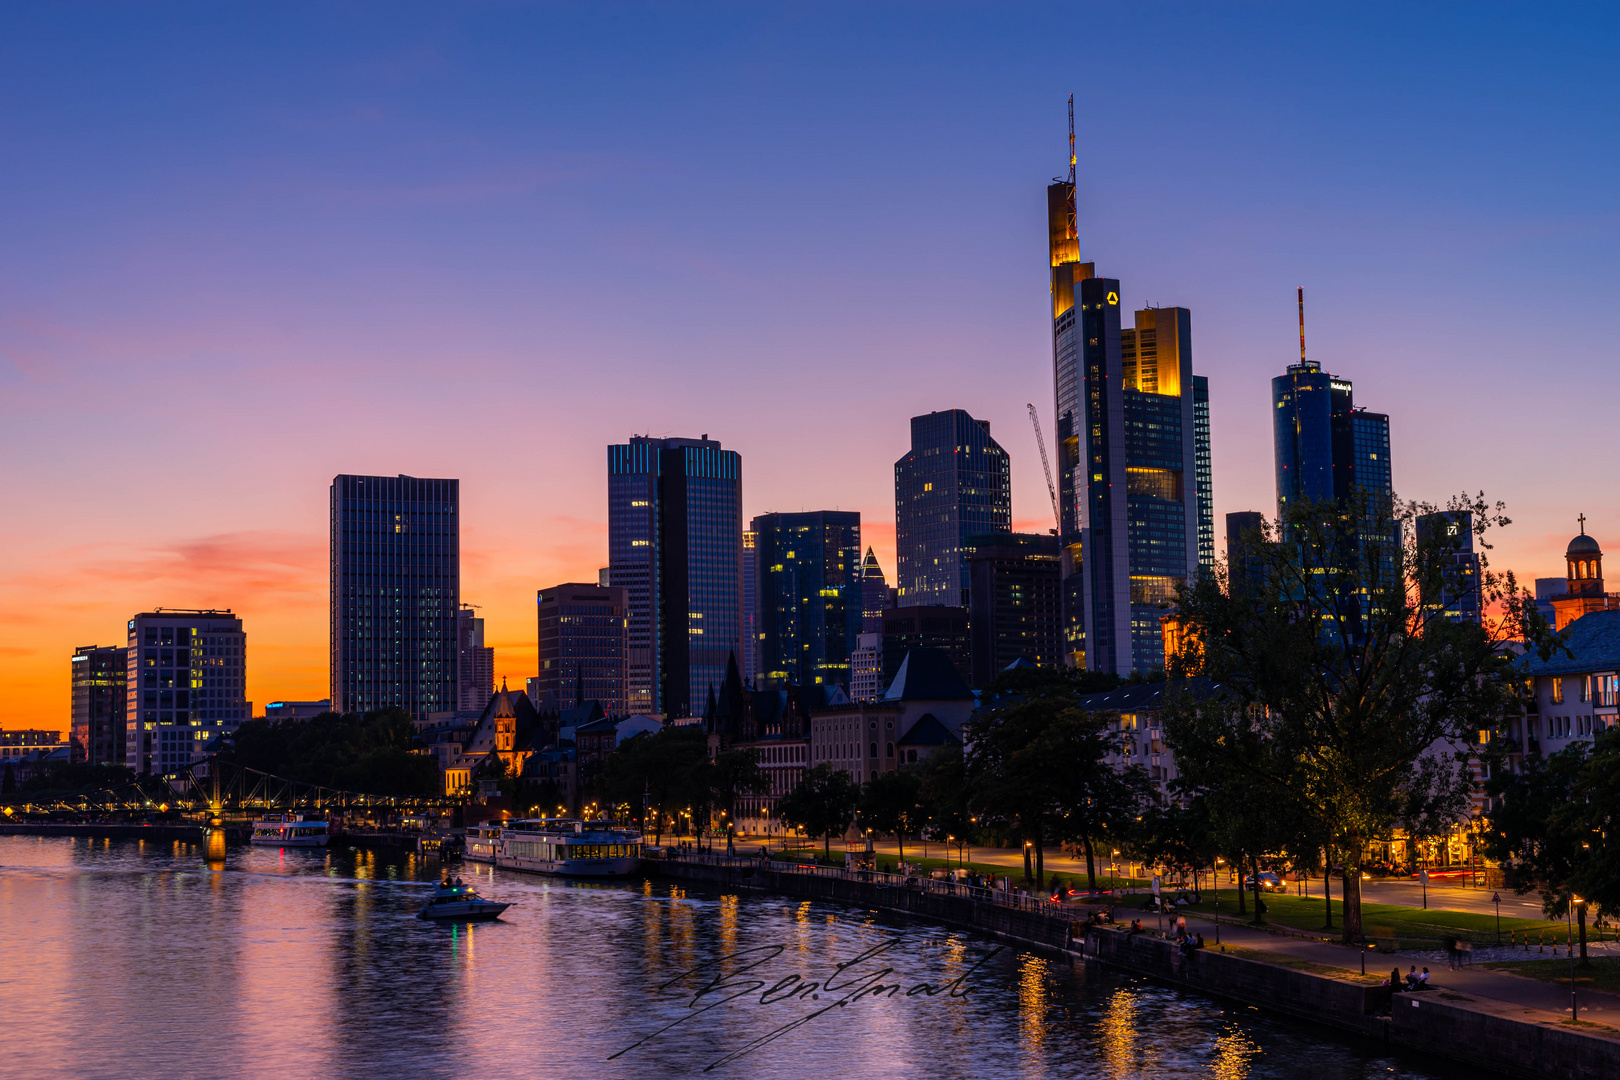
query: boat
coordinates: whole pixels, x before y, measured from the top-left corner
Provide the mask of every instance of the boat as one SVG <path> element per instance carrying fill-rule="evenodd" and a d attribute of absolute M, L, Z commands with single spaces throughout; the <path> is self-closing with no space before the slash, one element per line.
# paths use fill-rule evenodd
<path fill-rule="evenodd" d="M 463 858 L 469 861 L 493 863 L 496 861 L 496 850 L 500 841 L 501 826 L 497 824 L 471 825 L 465 829 Z"/>
<path fill-rule="evenodd" d="M 482 899 L 473 886 L 464 884 L 460 878 L 440 882 L 428 902 L 418 913 L 418 917 L 425 920 L 480 921 L 498 918 L 511 904 Z"/>
<path fill-rule="evenodd" d="M 268 814 L 254 823 L 250 843 L 257 845 L 288 847 L 326 847 L 330 839 L 330 827 L 327 819 L 296 814 Z"/>
<path fill-rule="evenodd" d="M 628 877 L 640 869 L 642 838 L 638 830 L 622 827 L 610 820 L 585 821 L 566 818 L 540 818 L 510 822 L 501 829 L 494 862 L 498 867 L 553 875 L 579 877 Z"/>

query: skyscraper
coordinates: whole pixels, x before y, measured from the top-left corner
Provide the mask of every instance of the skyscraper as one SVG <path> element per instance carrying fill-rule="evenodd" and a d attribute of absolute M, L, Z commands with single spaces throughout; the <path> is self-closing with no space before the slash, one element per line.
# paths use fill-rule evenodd
<path fill-rule="evenodd" d="M 159 609 L 129 619 L 126 655 L 126 742 L 124 764 L 142 774 L 167 773 L 191 764 L 216 736 L 234 731 L 250 714 L 251 707 L 245 696 L 246 650 L 242 619 L 228 610 Z"/>
<path fill-rule="evenodd" d="M 330 487 L 330 696 L 335 712 L 364 712 L 396 706 L 423 720 L 431 713 L 455 711 L 459 703 L 459 480 L 341 474 L 335 477 Z"/>
<path fill-rule="evenodd" d="M 971 538 L 965 550 L 971 584 L 969 619 L 971 658 L 971 686 L 985 688 L 998 672 L 1021 659 L 1042 667 L 1063 664 L 1059 538 L 1048 534 L 1005 533 Z"/>
<path fill-rule="evenodd" d="M 1440 511 L 1418 516 L 1414 522 L 1420 547 L 1438 552 L 1440 565 L 1437 578 L 1420 581 L 1420 600 L 1424 608 L 1452 621 L 1479 623 L 1482 615 L 1482 597 L 1481 560 L 1474 548 L 1474 531 L 1471 511 Z"/>
<path fill-rule="evenodd" d="M 862 623 L 862 634 L 881 634 L 883 629 L 883 614 L 889 603 L 889 590 L 885 576 L 872 549 L 868 547 L 861 567 Z"/>
<path fill-rule="evenodd" d="M 484 620 L 476 615 L 473 607 L 463 606 L 458 611 L 457 635 L 458 641 L 458 695 L 457 710 L 465 712 L 481 712 L 494 692 L 494 649 L 484 645 Z"/>
<path fill-rule="evenodd" d="M 1180 307 L 1137 310 L 1134 328 L 1121 326 L 1120 282 L 1095 276 L 1094 264 L 1079 261 L 1071 132 L 1070 176 L 1047 187 L 1065 647 L 1072 664 L 1122 674 L 1164 667 L 1161 620 L 1174 600 L 1176 586 L 1215 561 L 1210 459 L 1207 380 L 1192 373 L 1190 311 Z"/>
<path fill-rule="evenodd" d="M 788 682 L 803 686 L 827 683 L 850 687 L 850 662 L 862 626 L 864 605 L 859 512 L 820 511 L 816 512 L 764 514 L 753 519 L 751 528 L 756 540 L 761 677 L 776 685 Z"/>
<path fill-rule="evenodd" d="M 721 688 L 730 657 L 742 660 L 742 583 L 741 458 L 705 436 L 699 439 L 637 437 L 608 447 L 610 578 L 613 586 L 627 589 L 629 612 L 627 690 L 630 711 L 684 717 L 703 707 L 709 687 Z"/>
<path fill-rule="evenodd" d="M 756 556 L 756 535 L 751 531 L 744 531 L 742 551 L 742 581 L 743 615 L 742 652 L 739 658 L 740 672 L 745 681 L 755 680 L 759 673 L 759 639 L 760 633 L 758 599 L 758 560 Z"/>
<path fill-rule="evenodd" d="M 600 702 L 604 712 L 612 718 L 628 715 L 625 680 L 628 618 L 628 602 L 626 589 L 578 583 L 567 583 L 537 592 L 539 672 L 530 698 L 541 708 L 568 709 L 593 700 Z"/>
<path fill-rule="evenodd" d="M 71 742 L 73 759 L 95 765 L 115 765 L 124 762 L 127 745 L 126 725 L 127 663 L 127 648 L 87 646 L 75 650 L 71 661 L 72 683 Z"/>
<path fill-rule="evenodd" d="M 969 585 L 962 549 L 968 537 L 1011 530 L 1010 468 L 1006 452 L 991 438 L 988 422 L 976 420 L 963 410 L 948 410 L 911 418 L 911 450 L 895 464 L 898 606 L 932 605 L 967 606 Z"/>

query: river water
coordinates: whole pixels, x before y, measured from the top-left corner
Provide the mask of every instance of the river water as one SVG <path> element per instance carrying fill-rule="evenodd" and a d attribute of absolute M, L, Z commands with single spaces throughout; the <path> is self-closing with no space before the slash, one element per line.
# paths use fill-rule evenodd
<path fill-rule="evenodd" d="M 292 850 L 0 836 L 0 913 L 7 943 L 0 971 L 0 1076 L 23 1078 L 477 1078 L 658 1078 L 705 1075 L 763 1080 L 814 1078 L 1311 1078 L 1453 1078 L 1462 1074 L 1327 1032 L 1104 971 L 1067 967 L 969 933 L 834 904 L 680 889 L 658 880 L 606 886 L 563 882 L 465 863 L 459 871 L 487 896 L 515 903 L 499 922 L 453 927 L 416 920 L 438 862 L 350 849 Z"/>

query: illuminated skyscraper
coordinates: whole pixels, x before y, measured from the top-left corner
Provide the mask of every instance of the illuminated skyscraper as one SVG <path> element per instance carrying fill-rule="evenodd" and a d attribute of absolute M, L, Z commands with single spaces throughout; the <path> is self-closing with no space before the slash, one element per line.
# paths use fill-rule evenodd
<path fill-rule="evenodd" d="M 967 606 L 969 590 L 968 570 L 961 551 L 969 537 L 1011 529 L 1009 460 L 1005 451 L 990 437 L 989 422 L 976 420 L 963 410 L 947 410 L 911 419 L 911 450 L 895 463 L 898 604 L 902 607 L 922 605 Z"/>
<path fill-rule="evenodd" d="M 872 550 L 868 547 L 862 565 L 861 575 L 862 587 L 862 634 L 881 634 L 883 630 L 883 614 L 888 605 L 889 590 L 885 576 Z"/>
<path fill-rule="evenodd" d="M 758 562 L 756 548 L 756 535 L 751 531 L 744 531 L 742 551 L 742 574 L 743 618 L 742 651 L 739 658 L 740 670 L 743 680 L 752 682 L 759 675 L 759 641 L 760 635 L 758 593 Z"/>
<path fill-rule="evenodd" d="M 1048 200 L 1065 650 L 1071 664 L 1122 674 L 1164 667 L 1161 619 L 1174 599 L 1176 586 L 1215 560 L 1207 380 L 1192 374 L 1190 312 L 1182 307 L 1137 310 L 1134 327 L 1122 327 L 1120 282 L 1094 276 L 1094 264 L 1080 262 L 1071 153 L 1071 176 L 1048 187 Z"/>
<path fill-rule="evenodd" d="M 609 445 L 609 576 L 612 586 L 627 590 L 629 619 L 626 686 L 629 710 L 687 718 L 703 708 L 710 687 L 720 690 L 733 654 L 741 665 L 743 621 L 741 482 L 741 456 L 704 436 L 700 439 L 633 437 L 626 444 Z"/>
<path fill-rule="evenodd" d="M 330 671 L 332 708 L 339 712 L 366 712 L 396 706 L 423 720 L 431 713 L 456 711 L 459 701 L 459 480 L 345 475 L 335 476 L 330 489 Z"/>
<path fill-rule="evenodd" d="M 71 660 L 72 684 L 71 743 L 73 760 L 98 765 L 115 765 L 124 762 L 127 745 L 126 721 L 127 651 L 125 647 L 86 646 L 75 650 Z"/>
<path fill-rule="evenodd" d="M 787 681 L 802 686 L 833 684 L 850 687 L 850 662 L 863 621 L 863 597 L 860 554 L 860 514 L 852 511 L 763 514 L 752 521 L 758 564 L 758 598 L 761 677 L 776 687 Z"/>
<path fill-rule="evenodd" d="M 135 615 L 128 623 L 126 682 L 126 746 L 123 764 L 141 774 L 165 774 L 189 766 L 217 736 L 232 732 L 251 715 L 251 705 L 245 698 L 246 649 L 242 619 L 228 610 L 159 609 Z"/>

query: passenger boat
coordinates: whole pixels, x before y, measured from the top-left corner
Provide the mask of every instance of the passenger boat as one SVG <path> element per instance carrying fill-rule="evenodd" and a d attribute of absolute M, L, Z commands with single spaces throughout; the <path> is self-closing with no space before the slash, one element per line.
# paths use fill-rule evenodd
<path fill-rule="evenodd" d="M 497 824 L 467 826 L 465 831 L 463 856 L 464 860 L 492 863 L 496 862 L 496 851 L 500 840 L 501 826 Z"/>
<path fill-rule="evenodd" d="M 323 847 L 328 845 L 330 837 L 329 823 L 323 818 L 307 817 L 297 814 L 268 814 L 254 824 L 250 842 L 256 845 L 288 847 Z"/>
<path fill-rule="evenodd" d="M 624 828 L 611 821 L 584 821 L 562 817 L 512 821 L 501 829 L 495 860 L 497 867 L 564 876 L 589 877 L 625 877 L 634 874 L 640 867 L 642 838 L 637 830 Z"/>
<path fill-rule="evenodd" d="M 418 917 L 425 920 L 478 921 L 495 919 L 511 905 L 481 898 L 473 886 L 467 885 L 458 878 L 453 881 L 445 880 L 437 885 L 433 896 L 419 912 Z"/>

